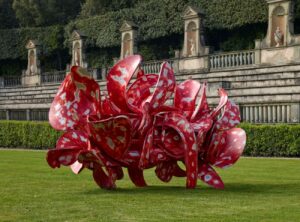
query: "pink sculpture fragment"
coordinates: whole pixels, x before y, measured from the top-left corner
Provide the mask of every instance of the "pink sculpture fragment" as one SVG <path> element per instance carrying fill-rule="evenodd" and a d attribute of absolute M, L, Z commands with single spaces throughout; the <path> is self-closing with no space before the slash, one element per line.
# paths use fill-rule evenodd
<path fill-rule="evenodd" d="M 246 133 L 241 129 L 235 127 L 240 123 L 240 118 L 238 106 L 228 99 L 226 91 L 222 89 L 219 90 L 220 101 L 217 107 L 213 109 L 208 106 L 206 95 L 206 83 L 201 84 L 190 79 L 176 85 L 175 75 L 171 67 L 167 62 L 163 63 L 159 74 L 145 74 L 141 68 L 142 57 L 138 55 L 134 55 L 119 61 L 110 71 L 107 77 L 107 96 L 101 95 L 98 83 L 90 77 L 84 69 L 74 66 L 61 85 L 54 99 L 49 112 L 49 121 L 53 128 L 65 132 L 57 142 L 56 148 L 48 151 L 47 158 L 48 164 L 53 168 L 63 166 L 69 166 L 76 175 L 84 168 L 90 169 L 93 173 L 94 180 L 101 188 L 112 189 L 116 188 L 116 180 L 123 179 L 123 168 L 127 168 L 130 179 L 137 187 L 147 186 L 143 176 L 143 170 L 154 167 L 157 177 L 164 182 L 168 182 L 174 177 L 186 177 L 186 188 L 195 188 L 199 179 L 211 186 L 218 189 L 224 188 L 223 182 L 213 167 L 225 168 L 234 164 L 242 154 L 246 141 Z M 183 162 L 185 169 L 179 167 L 178 162 Z"/>

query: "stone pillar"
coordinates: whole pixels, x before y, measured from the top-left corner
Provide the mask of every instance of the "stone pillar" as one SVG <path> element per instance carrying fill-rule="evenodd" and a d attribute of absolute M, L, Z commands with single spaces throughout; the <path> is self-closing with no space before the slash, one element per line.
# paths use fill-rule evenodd
<path fill-rule="evenodd" d="M 283 123 L 287 122 L 286 117 L 286 105 L 282 105 L 282 122 L 285 122 Z"/>
<path fill-rule="evenodd" d="M 203 26 L 203 13 L 200 12 L 200 10 L 190 6 L 188 6 L 184 12 L 183 16 L 184 22 L 184 42 L 182 56 L 185 57 L 198 56 L 208 54 L 209 50 L 208 47 L 205 47 L 204 35 Z"/>
<path fill-rule="evenodd" d="M 292 104 L 291 107 L 291 122 L 296 123 L 300 122 L 300 104 Z"/>
<path fill-rule="evenodd" d="M 4 78 L 0 76 L 0 88 L 3 88 L 4 86 Z"/>
<path fill-rule="evenodd" d="M 138 26 L 132 22 L 130 21 L 124 21 L 120 29 L 121 35 L 121 50 L 120 59 L 123 59 L 130 55 L 135 55 L 133 54 L 137 53 L 137 42 Z"/>
<path fill-rule="evenodd" d="M 39 85 L 41 80 L 41 75 L 40 62 L 39 57 L 41 52 L 40 47 L 40 43 L 39 45 L 38 41 L 33 40 L 29 40 L 27 44 L 26 43 L 26 48 L 28 51 L 28 61 L 27 68 L 24 72 L 23 70 L 22 79 L 22 85 L 29 85 L 27 86 L 34 85 Z"/>
<path fill-rule="evenodd" d="M 293 14 L 294 6 L 292 0 L 266 0 L 268 7 L 268 28 L 267 35 L 264 41 L 264 47 L 274 47 L 287 46 L 291 44 L 293 40 L 294 28 L 293 18 Z"/>
<path fill-rule="evenodd" d="M 86 35 L 77 30 L 74 30 L 71 36 L 72 48 L 72 58 L 71 65 L 74 66 L 79 66 L 83 68 L 87 68 L 88 66 L 87 61 L 86 63 L 85 46 Z"/>
<path fill-rule="evenodd" d="M 26 120 L 29 121 L 30 121 L 30 109 L 26 109 Z"/>
<path fill-rule="evenodd" d="M 256 39 L 258 40 L 255 40 L 255 49 L 254 64 L 257 65 L 261 64 L 261 49 L 262 41 L 260 39 Z"/>
<path fill-rule="evenodd" d="M 174 52 L 174 56 L 173 65 L 172 67 L 174 71 L 174 73 L 178 73 L 179 71 L 179 64 L 180 54 L 180 50 L 176 50 Z"/>
<path fill-rule="evenodd" d="M 287 121 L 288 123 L 291 122 L 291 106 L 289 105 L 287 105 Z"/>
<path fill-rule="evenodd" d="M 6 120 L 10 120 L 10 111 L 8 110 L 6 110 Z"/>
<path fill-rule="evenodd" d="M 267 107 L 265 104 L 263 107 L 263 121 L 264 123 L 268 122 L 268 120 L 267 115 L 268 117 L 267 111 Z"/>

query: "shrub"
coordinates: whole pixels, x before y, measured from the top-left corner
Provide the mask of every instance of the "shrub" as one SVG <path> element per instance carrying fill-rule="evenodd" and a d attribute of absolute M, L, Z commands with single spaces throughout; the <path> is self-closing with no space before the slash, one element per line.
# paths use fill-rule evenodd
<path fill-rule="evenodd" d="M 290 125 L 286 124 L 270 125 L 255 125 L 247 123 L 244 123 L 239 126 L 246 131 L 247 135 L 247 142 L 245 152 L 244 150 L 244 155 L 251 156 L 269 156 L 280 157 L 278 156 L 287 157 L 300 157 L 300 125 Z"/>
<path fill-rule="evenodd" d="M 61 132 L 58 132 L 53 129 L 48 122 L 40 122 L 18 121 L 0 121 L 0 147 L 15 148 L 43 149 L 51 148 L 55 146 L 57 140 L 61 134 Z"/>
<path fill-rule="evenodd" d="M 247 132 L 247 142 L 244 155 L 248 156 L 279 157 L 300 157 L 300 125 L 290 125 L 286 124 L 276 125 L 255 125 L 247 123 L 243 123 L 239 125 Z M 0 147 L 16 148 L 45 149 L 54 147 L 61 133 L 52 129 L 48 122 L 13 121 L 0 121 Z"/>

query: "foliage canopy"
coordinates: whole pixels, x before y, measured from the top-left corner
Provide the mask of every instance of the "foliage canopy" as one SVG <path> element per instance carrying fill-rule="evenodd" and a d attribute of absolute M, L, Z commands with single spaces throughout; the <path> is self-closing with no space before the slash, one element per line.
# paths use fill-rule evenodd
<path fill-rule="evenodd" d="M 45 1 L 35 0 L 0 0 L 0 60 L 15 59 L 25 59 L 26 52 L 25 45 L 28 39 L 38 39 L 43 45 L 43 53 L 53 56 L 58 51 L 68 49 L 70 35 L 74 29 L 78 29 L 87 35 L 87 47 L 93 56 L 97 54 L 96 50 L 100 49 L 105 55 L 110 54 L 117 55 L 116 49 L 120 44 L 120 35 L 119 28 L 124 20 L 133 20 L 139 27 L 139 49 L 146 53 L 149 59 L 155 59 L 157 53 L 149 48 L 154 46 L 153 41 L 158 41 L 169 46 L 162 49 L 168 53 L 176 48 L 181 48 L 182 41 L 177 39 L 172 41 L 173 37 L 182 38 L 183 30 L 183 23 L 182 14 L 187 5 L 197 6 L 205 13 L 204 24 L 208 38 L 208 44 L 222 50 L 232 50 L 247 49 L 253 47 L 254 39 L 263 37 L 266 31 L 267 13 L 267 5 L 265 0 L 253 0 L 249 1 L 239 0 L 153 0 L 66 0 L 49 0 Z M 294 0 L 296 4 L 296 18 L 300 19 L 300 0 Z M 109 60 L 104 57 L 102 60 Z M 108 49 L 113 49 L 110 53 Z"/>

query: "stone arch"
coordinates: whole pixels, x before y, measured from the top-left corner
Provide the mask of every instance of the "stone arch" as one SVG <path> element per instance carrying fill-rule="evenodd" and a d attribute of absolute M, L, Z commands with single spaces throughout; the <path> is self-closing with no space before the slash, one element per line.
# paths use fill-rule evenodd
<path fill-rule="evenodd" d="M 187 24 L 187 56 L 196 56 L 197 50 L 196 51 L 197 43 L 196 45 L 197 39 L 196 33 L 197 29 L 197 26 L 195 22 L 193 21 L 192 21 Z"/>
<path fill-rule="evenodd" d="M 79 66 L 81 65 L 81 56 L 80 47 L 80 43 L 78 42 L 77 41 L 74 45 L 74 65 Z"/>
<path fill-rule="evenodd" d="M 283 44 L 285 36 L 286 30 L 285 23 L 286 25 L 285 16 L 285 10 L 282 6 L 278 6 L 273 10 L 272 15 L 272 21 L 271 38 L 271 46 L 276 46 L 277 42 L 276 44 L 274 37 L 274 34 L 276 31 L 278 27 L 283 35 L 282 39 L 281 44 Z"/>
<path fill-rule="evenodd" d="M 131 54 L 131 35 L 130 33 L 126 33 L 123 38 L 123 58 L 125 58 L 129 55 Z"/>

